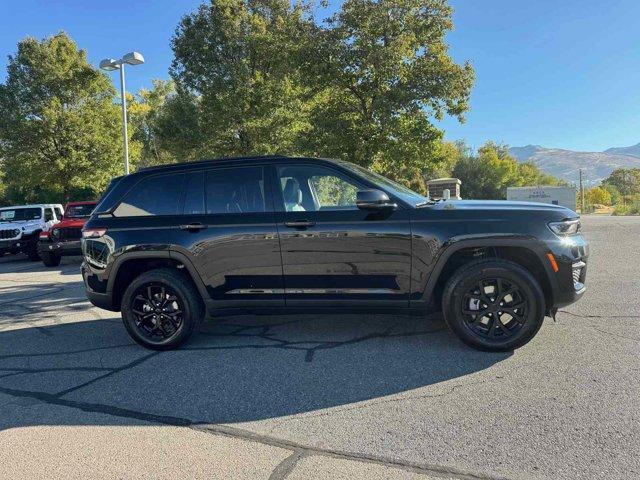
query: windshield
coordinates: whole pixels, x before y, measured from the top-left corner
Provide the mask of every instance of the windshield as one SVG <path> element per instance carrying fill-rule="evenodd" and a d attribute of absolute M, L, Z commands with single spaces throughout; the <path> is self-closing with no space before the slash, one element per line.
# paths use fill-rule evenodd
<path fill-rule="evenodd" d="M 86 218 L 90 216 L 92 212 L 95 207 L 95 204 L 82 204 L 80 205 L 72 205 L 68 206 L 65 212 L 65 218 Z"/>
<path fill-rule="evenodd" d="M 428 201 L 428 198 L 408 188 L 381 175 L 360 166 L 347 162 L 340 162 L 341 165 L 372 182 L 380 185 L 397 197 L 410 204 L 416 206 L 424 203 Z"/>
<path fill-rule="evenodd" d="M 14 209 L 8 209 L 0 210 L 0 221 L 4 222 L 15 221 L 24 221 L 36 219 L 40 219 L 42 215 L 41 208 L 16 208 Z"/>

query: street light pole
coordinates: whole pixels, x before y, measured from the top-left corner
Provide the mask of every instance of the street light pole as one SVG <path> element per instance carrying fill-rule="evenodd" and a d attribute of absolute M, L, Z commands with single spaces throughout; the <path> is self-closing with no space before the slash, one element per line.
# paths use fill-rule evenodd
<path fill-rule="evenodd" d="M 122 120 L 122 127 L 124 151 L 124 169 L 125 175 L 129 174 L 128 138 L 127 127 L 126 97 L 125 78 L 124 66 L 127 64 L 135 66 L 144 63 L 144 58 L 139 52 L 130 52 L 122 57 L 122 59 L 118 60 L 110 59 L 110 58 L 102 60 L 99 65 L 101 69 L 108 71 L 119 70 L 120 76 Z"/>
<path fill-rule="evenodd" d="M 120 67 L 121 100 L 122 118 L 122 128 L 124 147 L 124 171 L 125 175 L 129 175 L 129 167 L 128 144 L 127 122 L 126 103 L 125 76 L 124 69 L 124 63 Z"/>

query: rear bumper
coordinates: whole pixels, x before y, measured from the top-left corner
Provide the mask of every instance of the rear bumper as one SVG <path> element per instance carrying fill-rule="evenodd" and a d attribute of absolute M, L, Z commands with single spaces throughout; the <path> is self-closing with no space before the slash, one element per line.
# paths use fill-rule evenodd
<path fill-rule="evenodd" d="M 94 306 L 111 311 L 119 311 L 119 306 L 113 306 L 113 298 L 111 292 L 103 291 L 97 291 L 100 289 L 104 289 L 105 285 L 97 279 L 88 266 L 83 262 L 81 269 L 84 284 L 87 297 Z"/>
<path fill-rule="evenodd" d="M 75 241 L 61 242 L 40 241 L 38 244 L 38 251 L 40 254 L 45 253 L 60 254 L 58 255 L 67 256 L 82 255 L 81 243 L 80 239 Z"/>

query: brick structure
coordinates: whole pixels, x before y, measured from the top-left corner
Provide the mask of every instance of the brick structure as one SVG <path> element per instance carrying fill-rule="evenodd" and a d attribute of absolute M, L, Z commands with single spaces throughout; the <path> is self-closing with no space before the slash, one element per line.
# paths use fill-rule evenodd
<path fill-rule="evenodd" d="M 427 180 L 426 183 L 429 197 L 437 199 L 442 198 L 444 189 L 449 189 L 451 199 L 461 199 L 460 192 L 461 180 L 454 178 L 438 178 L 440 179 Z"/>

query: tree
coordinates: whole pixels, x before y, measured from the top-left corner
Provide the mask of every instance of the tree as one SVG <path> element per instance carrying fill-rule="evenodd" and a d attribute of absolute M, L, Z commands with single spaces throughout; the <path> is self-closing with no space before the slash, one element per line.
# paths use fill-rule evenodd
<path fill-rule="evenodd" d="M 15 202 L 60 201 L 95 197 L 112 177 L 122 173 L 122 147 L 119 108 L 113 102 L 115 91 L 108 78 L 90 65 L 83 50 L 79 50 L 70 37 L 62 32 L 41 41 L 31 38 L 19 41 L 16 55 L 9 57 L 6 81 L 0 87 L 0 156 L 4 157 L 2 169 L 8 197 Z M 131 146 L 132 158 L 136 158 L 137 145 L 134 141 Z"/>
<path fill-rule="evenodd" d="M 441 119 L 446 113 L 463 120 L 475 74 L 470 64 L 458 65 L 450 58 L 444 36 L 452 28 L 451 9 L 444 0 L 346 0 L 339 11 L 327 20 L 325 25 L 315 31 L 308 49 L 306 66 L 316 94 L 311 113 L 312 130 L 303 139 L 304 149 L 312 154 L 346 159 L 371 168 L 420 190 L 424 189 L 422 177 L 426 172 L 440 169 L 438 156 L 442 134 L 432 123 L 432 118 Z"/>
<path fill-rule="evenodd" d="M 585 192 L 585 199 L 587 204 L 590 205 L 598 204 L 605 205 L 611 205 L 612 200 L 610 192 L 605 189 L 601 187 L 593 187 Z"/>
<path fill-rule="evenodd" d="M 172 40 L 172 45 L 175 57 L 170 72 L 176 84 L 178 97 L 171 107 L 177 110 L 187 109 L 195 113 L 200 134 L 193 147 L 200 155 L 214 156 L 280 153 L 294 153 L 296 139 L 301 132 L 308 130 L 305 95 L 308 91 L 302 80 L 299 57 L 302 39 L 308 38 L 311 24 L 306 18 L 304 7 L 298 3 L 293 5 L 287 0 L 212 0 L 207 4 L 201 5 L 196 12 L 183 17 Z"/>
<path fill-rule="evenodd" d="M 635 195 L 640 194 L 640 168 L 620 168 L 613 171 L 603 183 L 606 185 L 610 185 L 616 188 L 619 193 L 623 196 Z"/>
<path fill-rule="evenodd" d="M 144 166 L 171 163 L 175 158 L 171 149 L 164 145 L 163 130 L 163 120 L 167 113 L 167 105 L 175 94 L 175 89 L 172 81 L 154 79 L 152 89 L 141 89 L 136 97 L 131 96 L 127 100 L 129 120 L 131 124 L 135 126 L 133 138 L 142 144 L 140 164 Z"/>
<path fill-rule="evenodd" d="M 604 183 L 600 186 L 609 193 L 611 200 L 611 204 L 616 205 L 620 203 L 622 199 L 619 191 L 615 186 L 608 183 Z"/>

